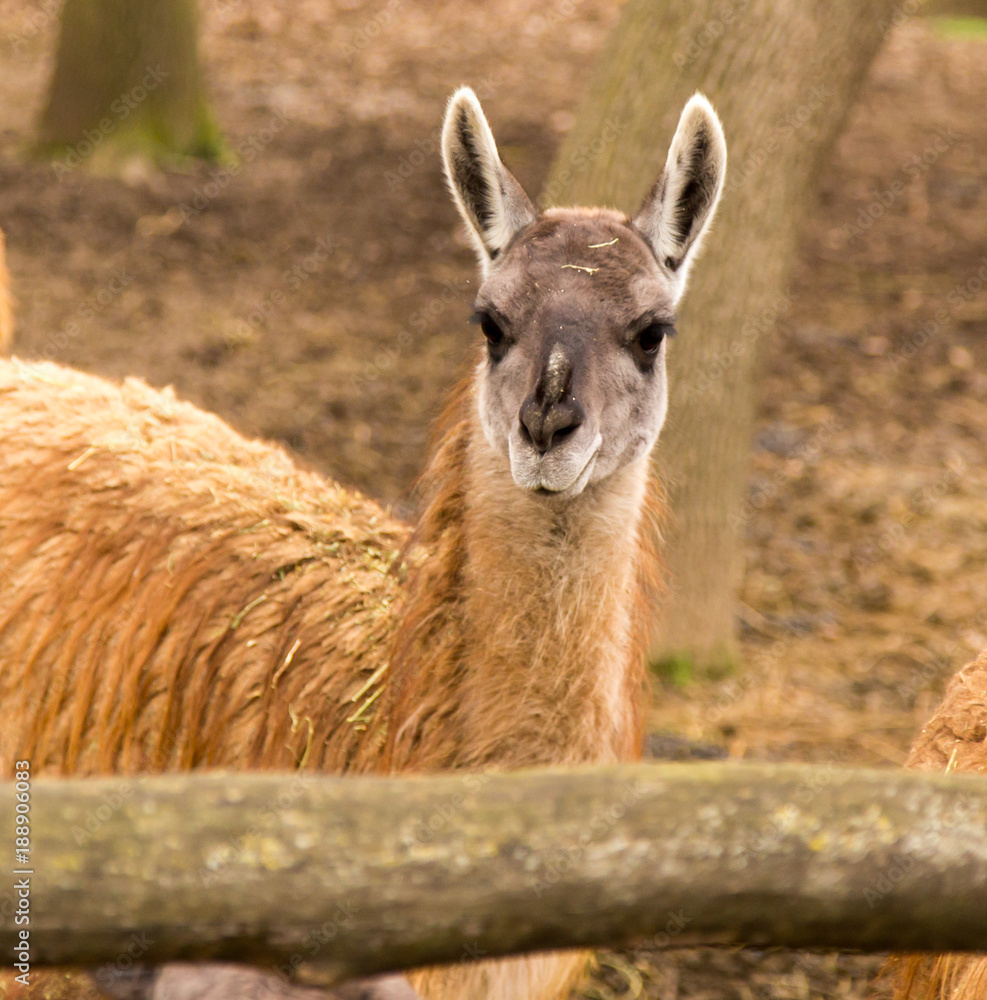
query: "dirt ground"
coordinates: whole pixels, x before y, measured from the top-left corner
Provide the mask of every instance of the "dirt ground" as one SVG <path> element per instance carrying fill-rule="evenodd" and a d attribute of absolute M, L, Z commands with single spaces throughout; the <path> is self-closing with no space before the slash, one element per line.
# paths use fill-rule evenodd
<path fill-rule="evenodd" d="M 606 0 L 437 3 L 298 0 L 279 8 L 254 0 L 205 0 L 203 50 L 218 118 L 242 160 L 240 172 L 155 176 L 134 165 L 122 182 L 33 162 L 24 155 L 44 93 L 55 37 L 56 4 L 0 0 L 0 226 L 7 235 L 19 319 L 15 350 L 111 375 L 139 374 L 221 414 L 247 433 L 278 439 L 320 469 L 413 515 L 412 482 L 423 462 L 428 426 L 476 334 L 467 324 L 474 262 L 441 182 L 435 144 L 443 104 L 453 85 L 470 81 L 481 94 L 506 159 L 530 192 L 538 190 L 619 7 Z M 659 682 L 652 726 L 722 746 L 731 757 L 894 767 L 941 694 L 944 680 L 987 640 L 987 356 L 987 36 L 980 25 L 913 19 L 894 31 L 823 176 L 820 203 L 810 206 L 790 299 L 764 363 L 758 431 L 745 512 L 747 565 L 740 608 L 741 666 L 721 680 L 686 677 Z M 781 952 L 694 950 L 609 956 L 585 996 L 743 1000 L 863 997 L 879 959 Z"/>

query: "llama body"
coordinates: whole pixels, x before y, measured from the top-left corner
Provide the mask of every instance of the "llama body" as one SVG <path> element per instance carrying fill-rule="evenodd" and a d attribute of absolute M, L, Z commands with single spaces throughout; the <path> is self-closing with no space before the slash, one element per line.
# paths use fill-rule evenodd
<path fill-rule="evenodd" d="M 961 671 L 949 682 L 943 702 L 921 732 L 912 749 L 906 766 L 941 774 L 954 771 L 987 774 L 987 649 Z M 980 1000 L 987 995 L 987 956 L 971 954 L 944 954 L 896 958 L 889 965 L 895 981 L 895 1000 Z"/>
<path fill-rule="evenodd" d="M 359 768 L 373 741 L 379 698 L 352 723 L 346 722 L 381 685 L 360 689 L 384 666 L 400 582 L 387 571 L 408 532 L 374 505 L 294 466 L 280 449 L 241 438 L 218 419 L 132 379 L 121 387 L 49 363 L 27 364 L 0 360 L 0 408 L 5 450 L 0 465 L 0 552 L 5 566 L 0 594 L 0 698 L 6 721 L 0 733 L 0 760 L 8 774 L 14 759 L 29 758 L 38 772 L 77 774 L 171 770 L 197 767 L 306 768 L 336 772 Z"/>
<path fill-rule="evenodd" d="M 0 702 L 4 707 L 0 766 L 29 758 L 34 772 L 84 774 L 216 767 L 302 769 L 335 773 L 497 768 L 634 759 L 641 753 L 644 661 L 655 597 L 654 516 L 659 509 L 649 475 L 649 455 L 665 418 L 665 344 L 689 268 L 722 189 L 726 152 L 716 114 L 698 95 L 686 107 L 660 179 L 635 220 L 608 210 L 550 210 L 539 215 L 502 163 L 474 94 L 464 89 L 451 99 L 443 134 L 443 158 L 454 197 L 472 233 L 483 277 L 474 307 L 485 339 L 473 375 L 452 397 L 423 484 L 426 508 L 413 534 L 372 503 L 297 468 L 274 446 L 245 440 L 213 417 L 131 379 L 121 387 L 53 365 L 0 362 L 0 561 Z M 584 966 L 585 955 L 559 954 L 422 971 L 411 977 L 425 1000 L 536 1000 L 563 997 Z"/>

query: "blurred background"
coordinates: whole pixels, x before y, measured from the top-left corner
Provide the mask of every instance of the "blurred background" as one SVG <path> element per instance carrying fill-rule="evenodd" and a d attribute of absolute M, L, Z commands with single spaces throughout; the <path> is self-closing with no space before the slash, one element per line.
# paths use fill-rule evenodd
<path fill-rule="evenodd" d="M 657 174 L 684 98 L 702 87 L 723 115 L 732 161 L 725 199 L 672 346 L 673 408 L 657 459 L 672 495 L 667 547 L 672 589 L 654 658 L 656 746 L 750 759 L 898 767 L 950 675 L 987 643 L 987 33 L 987 3 L 925 0 L 722 0 L 714 2 L 312 0 L 280 5 L 251 0 L 72 0 L 0 0 L 0 219 L 6 237 L 16 320 L 13 354 L 166 385 L 246 432 L 280 441 L 304 462 L 413 518 L 430 422 L 471 357 L 474 260 L 442 181 L 436 140 L 445 99 L 462 82 L 477 89 L 507 163 L 538 204 L 601 200 L 631 211 Z M 585 997 L 790 998 L 863 996 L 878 960 L 841 956 L 695 950 L 606 956 Z"/>

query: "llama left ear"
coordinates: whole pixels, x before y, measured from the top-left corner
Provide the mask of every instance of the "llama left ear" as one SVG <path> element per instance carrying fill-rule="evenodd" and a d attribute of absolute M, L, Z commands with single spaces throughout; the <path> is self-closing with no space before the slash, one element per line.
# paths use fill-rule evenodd
<path fill-rule="evenodd" d="M 675 285 L 677 298 L 683 293 L 689 269 L 697 256 L 703 238 L 713 217 L 723 188 L 726 171 L 727 153 L 723 129 L 717 114 L 704 96 L 697 92 L 686 104 L 671 144 L 664 169 L 633 222 L 648 242 Z"/>
<path fill-rule="evenodd" d="M 535 209 L 518 182 L 500 160 L 492 133 L 475 94 L 469 87 L 462 87 L 454 93 L 447 108 L 442 135 L 442 156 L 447 180 L 455 202 L 468 227 L 478 255 L 481 271 L 486 275 L 492 262 L 503 252 L 518 232 L 536 220 Z"/>

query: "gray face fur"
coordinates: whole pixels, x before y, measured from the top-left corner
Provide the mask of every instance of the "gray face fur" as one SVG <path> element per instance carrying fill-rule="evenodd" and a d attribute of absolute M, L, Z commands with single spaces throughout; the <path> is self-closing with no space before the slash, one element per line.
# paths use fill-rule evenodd
<path fill-rule="evenodd" d="M 685 107 L 663 171 L 635 219 L 604 209 L 550 209 L 538 216 L 523 190 L 499 159 L 493 137 L 473 92 L 464 87 L 450 101 L 443 132 L 443 158 L 451 190 L 476 246 L 483 280 L 474 305 L 489 347 L 477 376 L 480 423 L 490 445 L 509 460 L 513 480 L 520 488 L 564 502 L 648 453 L 656 441 L 667 411 L 666 345 L 690 267 L 719 200 L 725 173 L 726 151 L 720 122 L 704 97 L 696 94 Z"/>

